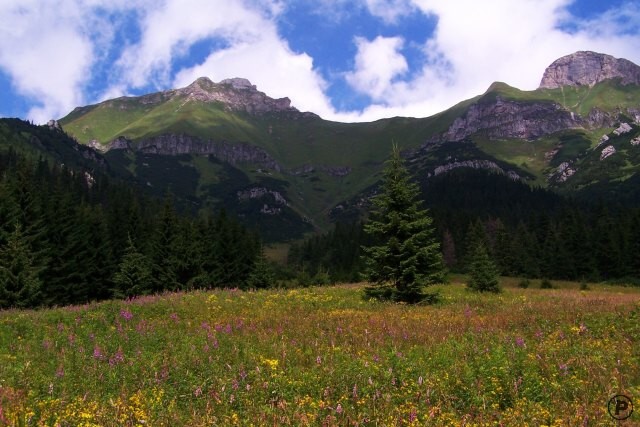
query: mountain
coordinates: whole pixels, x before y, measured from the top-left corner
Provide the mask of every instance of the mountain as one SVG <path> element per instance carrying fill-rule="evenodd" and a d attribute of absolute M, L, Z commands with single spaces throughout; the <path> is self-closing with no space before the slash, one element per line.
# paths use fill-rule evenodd
<path fill-rule="evenodd" d="M 615 58 L 611 56 L 588 51 L 581 51 L 561 58 L 552 63 L 545 71 L 540 84 L 540 88 L 553 89 L 569 86 L 590 86 L 611 79 L 620 79 L 621 85 L 640 85 L 640 68 L 629 60 Z"/>
<path fill-rule="evenodd" d="M 235 78 L 215 83 L 204 77 L 184 88 L 135 97 L 123 97 L 76 109 L 58 122 L 77 141 L 99 150 L 113 172 L 137 181 L 160 196 L 169 186 L 181 201 L 195 210 L 209 206 L 223 206 L 275 240 L 294 238 L 314 229 L 326 229 L 339 210 L 373 194 L 392 141 L 397 141 L 419 178 L 432 177 L 460 168 L 484 169 L 504 174 L 505 179 L 516 179 L 574 196 L 610 198 L 636 204 L 640 199 L 637 184 L 640 161 L 640 67 L 629 61 L 593 52 L 578 52 L 554 61 L 544 72 L 539 89 L 525 92 L 500 82 L 492 84 L 484 94 L 462 102 L 448 110 L 427 118 L 391 118 L 368 123 L 342 123 L 327 121 L 312 113 L 297 111 L 288 98 L 272 99 L 245 79 Z"/>

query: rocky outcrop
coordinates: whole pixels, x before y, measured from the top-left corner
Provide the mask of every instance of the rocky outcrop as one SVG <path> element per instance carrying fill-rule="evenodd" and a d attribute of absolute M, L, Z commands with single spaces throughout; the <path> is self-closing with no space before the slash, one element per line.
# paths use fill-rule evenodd
<path fill-rule="evenodd" d="M 608 146 L 604 148 L 601 153 L 600 158 L 601 161 L 607 158 L 616 153 L 616 150 L 614 146 Z"/>
<path fill-rule="evenodd" d="M 578 86 L 582 85 L 591 86 L 608 79 L 619 78 L 622 85 L 635 84 L 640 86 L 640 67 L 629 60 L 615 58 L 609 55 L 587 51 L 580 51 L 556 60 L 545 70 L 539 88 L 552 89 L 567 86 Z"/>
<path fill-rule="evenodd" d="M 434 169 L 433 174 L 428 174 L 429 177 L 439 175 L 450 171 L 457 168 L 466 167 L 464 168 L 483 169 L 493 171 L 507 176 L 513 180 L 520 180 L 521 178 L 515 171 L 506 171 L 499 166 L 494 162 L 487 160 L 467 160 L 465 161 L 457 161 L 438 166 Z"/>
<path fill-rule="evenodd" d="M 558 183 L 562 183 L 565 182 L 572 176 L 576 173 L 576 169 L 575 169 L 567 162 L 563 162 L 557 167 L 556 171 L 549 176 L 550 181 L 554 181 Z"/>
<path fill-rule="evenodd" d="M 280 172 L 282 169 L 278 162 L 263 149 L 247 143 L 230 143 L 226 141 L 206 141 L 199 138 L 181 134 L 166 134 L 142 139 L 136 145 L 124 137 L 119 137 L 108 144 L 100 151 L 106 151 L 114 149 L 127 149 L 144 153 L 167 155 L 191 154 L 196 155 L 212 155 L 218 159 L 234 165 L 246 163 L 253 164 L 262 168 L 274 170 Z"/>
<path fill-rule="evenodd" d="M 618 136 L 629 132 L 633 129 L 632 128 L 628 123 L 623 123 L 625 122 L 621 123 L 619 127 L 614 130 L 613 131 L 614 134 Z"/>
<path fill-rule="evenodd" d="M 602 110 L 594 106 L 590 111 L 585 120 L 585 124 L 587 128 L 594 129 L 613 127 L 619 120 L 619 116 L 618 112 L 610 113 Z"/>
<path fill-rule="evenodd" d="M 245 112 L 254 115 L 262 115 L 268 113 L 291 113 L 295 118 L 312 116 L 317 117 L 314 113 L 301 113 L 296 108 L 291 106 L 291 102 L 289 98 L 274 99 L 259 91 L 249 80 L 241 78 L 235 78 L 223 80 L 216 84 L 207 77 L 200 77 L 187 87 L 148 94 L 137 97 L 122 97 L 104 102 L 110 107 L 125 111 L 139 104 L 147 106 L 156 105 L 176 98 L 180 103 L 176 111 L 178 111 L 188 103 L 196 101 L 206 103 L 217 102 L 223 104 L 226 111 Z"/>
<path fill-rule="evenodd" d="M 145 153 L 149 153 L 171 155 L 186 154 L 205 155 L 212 155 L 220 160 L 236 165 L 242 163 L 248 163 L 272 170 L 281 171 L 280 165 L 267 152 L 260 148 L 247 143 L 237 143 L 233 144 L 225 141 L 203 141 L 197 138 L 186 135 L 182 135 L 168 134 L 144 139 L 139 142 L 137 150 Z"/>
<path fill-rule="evenodd" d="M 271 190 L 265 187 L 253 187 L 248 189 L 237 192 L 237 197 L 239 201 L 242 201 L 250 199 L 260 199 L 268 195 L 272 196 L 276 203 L 283 205 L 288 206 L 288 202 L 281 193 L 277 191 Z"/>
<path fill-rule="evenodd" d="M 280 215 L 282 211 L 282 206 L 289 206 L 289 204 L 285 198 L 280 192 L 263 187 L 253 187 L 248 189 L 239 191 L 237 193 L 237 197 L 240 202 L 252 199 L 263 199 L 265 198 L 270 199 L 275 202 L 275 206 L 268 203 L 263 203 L 260 213 L 273 216 L 276 215 Z M 268 202 L 271 200 L 265 200 Z"/>
<path fill-rule="evenodd" d="M 106 144 L 102 144 L 97 140 L 92 140 L 87 143 L 87 145 L 95 150 L 102 152 L 106 152 L 113 149 L 118 150 L 132 150 L 132 141 L 123 136 L 121 136 Z"/>
<path fill-rule="evenodd" d="M 505 139 L 509 138 L 528 139 L 534 139 L 566 129 L 583 127 L 584 123 L 582 118 L 566 110 L 558 104 L 551 102 L 518 102 L 504 99 L 497 95 L 495 102 L 479 102 L 470 106 L 464 115 L 455 119 L 447 131 L 430 139 L 427 143 L 451 141 L 458 141 L 476 133 L 492 139 Z"/>
<path fill-rule="evenodd" d="M 289 173 L 294 176 L 305 175 L 317 171 L 321 171 L 326 173 L 331 176 L 336 177 L 343 177 L 349 175 L 352 171 L 351 167 L 345 166 L 333 166 L 321 165 L 317 166 L 310 164 L 305 164 L 297 168 L 290 170 Z"/>
<path fill-rule="evenodd" d="M 58 121 L 53 119 L 52 119 L 48 121 L 47 125 L 49 128 L 50 129 L 54 131 L 62 131 L 62 129 Z"/>
<path fill-rule="evenodd" d="M 296 108 L 291 106 L 291 102 L 289 98 L 274 99 L 257 90 L 256 86 L 251 84 L 249 80 L 241 78 L 235 78 L 223 80 L 219 83 L 215 83 L 206 77 L 201 77 L 185 88 L 175 90 L 169 92 L 174 92 L 174 96 L 179 96 L 186 97 L 184 103 L 194 100 L 202 102 L 219 102 L 224 104 L 226 110 L 246 112 L 250 114 L 257 115 L 274 112 L 286 112 L 297 113 L 299 112 Z"/>

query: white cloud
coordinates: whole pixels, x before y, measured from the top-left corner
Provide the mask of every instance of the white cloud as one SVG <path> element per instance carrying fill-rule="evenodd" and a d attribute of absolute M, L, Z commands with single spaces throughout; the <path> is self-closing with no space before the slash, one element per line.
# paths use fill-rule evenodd
<path fill-rule="evenodd" d="M 248 9 L 240 2 L 232 2 L 221 0 L 168 0 L 146 14 L 141 24 L 142 36 L 140 43 L 129 47 L 125 50 L 117 64 L 123 74 L 123 81 L 133 87 L 145 87 L 151 77 L 157 87 L 163 87 L 171 82 L 171 68 L 175 59 L 183 55 L 192 44 L 200 40 L 216 37 L 224 39 L 232 44 L 256 41 L 261 38 L 261 32 L 267 21 L 256 11 Z"/>
<path fill-rule="evenodd" d="M 569 15 L 567 9 L 572 0 L 496 0 L 480 2 L 476 0 L 414 0 L 415 6 L 425 14 L 437 17 L 437 26 L 434 34 L 424 46 L 425 63 L 409 79 L 392 81 L 384 87 L 384 102 L 366 108 L 359 117 L 368 120 L 395 115 L 403 115 L 423 117 L 437 113 L 463 100 L 483 93 L 493 81 L 502 81 L 525 90 L 535 89 L 539 83 L 545 68 L 556 59 L 579 50 L 591 50 L 626 58 L 640 64 L 640 27 L 636 26 L 640 18 L 640 6 L 630 3 L 588 22 L 582 22 Z M 574 24 L 574 29 L 562 29 L 569 19 Z M 374 101 L 380 91 L 369 91 Z M 350 76 L 357 75 L 359 68 L 356 56 L 356 68 Z"/>
<path fill-rule="evenodd" d="M 377 17 L 388 23 L 395 24 L 402 17 L 408 15 L 414 11 L 414 7 L 409 0 L 364 0 L 367 8 L 372 15 Z"/>
<path fill-rule="evenodd" d="M 4 23 L 0 28 L 0 67 L 10 78 L 17 92 L 35 101 L 37 106 L 32 107 L 28 115 L 31 120 L 42 123 L 77 105 L 81 99 L 79 87 L 84 78 L 93 59 L 93 54 L 90 41 L 79 30 L 72 15 L 67 19 L 55 19 L 56 6 L 64 8 L 65 4 L 59 5 L 40 4 L 33 1 L 5 2 L 0 8 L 0 21 Z"/>
<path fill-rule="evenodd" d="M 334 74 L 322 78 L 315 62 L 326 58 L 313 58 L 304 52 L 294 52 L 278 31 L 278 22 L 289 6 L 285 0 L 3 0 L 0 5 L 0 71 L 7 75 L 16 91 L 33 103 L 27 117 L 38 122 L 64 115 L 77 105 L 98 100 L 88 93 L 88 88 L 103 90 L 101 98 L 123 95 L 140 88 L 155 87 L 159 89 L 185 85 L 203 74 L 217 81 L 230 77 L 246 77 L 272 97 L 289 96 L 296 108 L 315 112 L 328 119 L 349 121 L 370 120 L 396 115 L 424 117 L 438 112 L 462 100 L 482 93 L 494 81 L 499 80 L 522 89 L 535 89 L 546 66 L 559 57 L 580 50 L 593 50 L 640 62 L 640 4 L 631 1 L 587 21 L 576 20 L 567 10 L 574 0 L 362 0 L 354 4 L 346 0 L 318 0 L 319 7 L 331 8 L 332 14 L 318 19 L 330 20 L 363 8 L 385 24 L 393 24 L 397 37 L 358 38 L 358 29 L 346 37 L 355 37 L 357 51 L 353 59 L 353 69 L 339 74 L 330 62 L 319 64 Z M 326 93 L 332 79 L 345 79 L 354 90 L 371 98 L 372 104 L 363 111 L 336 112 Z M 403 19 L 417 12 L 437 18 L 436 30 L 423 46 L 422 57 L 405 57 L 406 52 L 422 41 L 403 31 Z M 223 40 L 224 47 L 205 55 L 201 63 L 185 67 L 180 62 L 194 44 L 204 40 Z M 116 46 L 114 40 L 132 20 L 141 37 L 125 46 Z M 109 87 L 101 87 L 93 79 L 102 70 L 108 70 Z M 114 52 L 120 59 L 113 63 Z"/>
<path fill-rule="evenodd" d="M 399 37 L 386 37 L 378 36 L 372 42 L 360 37 L 356 37 L 357 53 L 355 59 L 355 69 L 351 72 L 347 73 L 345 77 L 347 81 L 355 90 L 368 95 L 375 100 L 384 100 L 392 84 L 392 80 L 408 70 L 407 61 L 400 51 L 404 43 L 403 39 Z"/>
<path fill-rule="evenodd" d="M 112 94 L 124 87 L 144 87 L 152 79 L 159 88 L 186 86 L 198 77 L 206 76 L 216 81 L 232 77 L 246 77 L 271 97 L 290 97 L 294 106 L 304 111 L 312 111 L 325 116 L 333 114 L 328 98 L 324 95 L 325 83 L 321 76 L 314 70 L 312 58 L 306 54 L 292 52 L 287 43 L 278 36 L 274 17 L 283 10 L 280 4 L 266 1 L 260 2 L 257 8 L 249 8 L 240 2 L 200 0 L 189 0 L 187 5 L 183 0 L 169 0 L 161 7 L 146 15 L 143 25 L 142 42 L 125 50 L 118 63 L 123 75 L 122 81 L 110 90 Z M 199 64 L 179 70 L 173 77 L 172 70 L 177 60 L 194 42 L 213 37 L 224 40 L 228 46 L 212 52 Z M 196 17 L 193 10 L 199 10 Z"/>
<path fill-rule="evenodd" d="M 57 118 L 86 101 L 84 88 L 91 78 L 91 69 L 103 51 L 107 50 L 113 39 L 114 28 L 106 15 L 97 14 L 96 10 L 109 11 L 129 8 L 146 0 L 55 0 L 49 1 L 27 0 L 4 0 L 0 5 L 0 69 L 8 75 L 16 92 L 30 100 L 33 106 L 26 117 L 40 124 L 51 118 Z"/>
<path fill-rule="evenodd" d="M 296 54 L 290 51 L 286 44 L 273 35 L 252 43 L 242 43 L 211 54 L 202 64 L 183 70 L 177 74 L 174 86 L 179 87 L 186 86 L 199 77 L 206 76 L 216 81 L 231 77 L 246 77 L 262 91 L 272 97 L 289 97 L 292 101 L 293 106 L 303 111 L 311 111 L 326 117 L 331 117 L 333 112 L 328 99 L 324 94 L 325 82 L 313 69 L 312 58 L 305 54 Z"/>

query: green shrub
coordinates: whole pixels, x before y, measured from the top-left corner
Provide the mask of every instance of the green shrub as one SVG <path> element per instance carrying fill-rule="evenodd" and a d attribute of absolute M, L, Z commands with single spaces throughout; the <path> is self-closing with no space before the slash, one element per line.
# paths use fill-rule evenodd
<path fill-rule="evenodd" d="M 543 278 L 540 284 L 540 289 L 553 289 L 554 287 L 551 281 L 545 278 L 544 280 Z"/>

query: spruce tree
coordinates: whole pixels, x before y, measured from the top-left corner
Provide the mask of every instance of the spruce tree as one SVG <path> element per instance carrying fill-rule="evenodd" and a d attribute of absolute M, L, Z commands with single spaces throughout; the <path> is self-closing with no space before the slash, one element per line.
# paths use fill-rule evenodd
<path fill-rule="evenodd" d="M 149 259 L 137 249 L 129 235 L 128 244 L 117 271 L 114 275 L 113 282 L 116 286 L 114 290 L 114 296 L 121 298 L 152 293 L 154 289 L 154 282 L 152 265 Z"/>
<path fill-rule="evenodd" d="M 251 289 L 265 289 L 274 286 L 275 278 L 271 267 L 265 255 L 263 247 L 261 247 L 257 257 L 253 263 L 253 266 L 250 273 L 247 278 L 243 287 Z"/>
<path fill-rule="evenodd" d="M 34 255 L 20 225 L 16 224 L 13 233 L 9 236 L 5 245 L 0 248 L 0 308 L 8 308 L 13 307 L 20 308 L 37 306 L 41 301 L 41 290 L 42 282 L 40 278 L 40 271 L 34 259 Z"/>
<path fill-rule="evenodd" d="M 180 228 L 178 215 L 175 210 L 173 195 L 168 192 L 165 197 L 162 209 L 159 213 L 156 221 L 154 233 L 152 238 L 150 259 L 152 264 L 152 269 L 154 280 L 154 292 L 160 292 L 166 290 L 175 290 L 179 289 L 183 286 L 179 281 L 178 273 L 184 262 L 177 246 Z"/>
<path fill-rule="evenodd" d="M 478 241 L 472 249 L 469 260 L 469 269 L 470 279 L 468 286 L 470 289 L 481 292 L 500 292 L 498 280 L 499 273 L 497 268 L 490 258 L 486 246 L 482 241 Z"/>
<path fill-rule="evenodd" d="M 387 162 L 383 175 L 382 192 L 373 199 L 374 207 L 369 221 L 365 226 L 365 231 L 373 238 L 374 244 L 363 248 L 366 258 L 365 278 L 373 284 L 365 288 L 365 295 L 371 298 L 411 303 L 415 303 L 436 298 L 433 294 L 426 294 L 423 287 L 444 281 L 444 265 L 439 245 L 434 236 L 433 222 L 427 210 L 421 208 L 418 198 L 419 192 L 418 185 L 411 181 L 410 173 L 403 163 L 398 147 L 394 144 L 391 158 Z"/>

